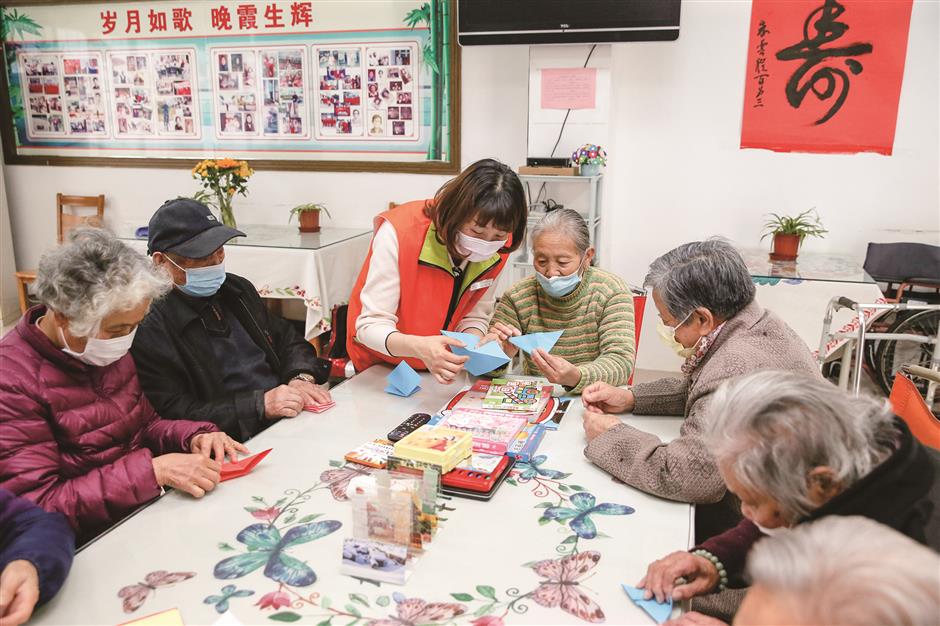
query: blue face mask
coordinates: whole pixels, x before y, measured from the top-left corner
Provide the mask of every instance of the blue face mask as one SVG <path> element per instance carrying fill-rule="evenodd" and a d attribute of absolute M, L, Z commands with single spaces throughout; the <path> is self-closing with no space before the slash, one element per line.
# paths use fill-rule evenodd
<path fill-rule="evenodd" d="M 539 284 L 548 295 L 553 297 L 560 298 L 572 293 L 577 287 L 581 281 L 581 275 L 578 271 L 566 276 L 558 276 L 549 278 L 536 270 L 536 277 Z"/>
<path fill-rule="evenodd" d="M 204 267 L 187 269 L 180 266 L 167 257 L 173 265 L 185 272 L 186 276 L 186 284 L 177 286 L 181 291 L 191 296 L 198 297 L 208 297 L 214 295 L 220 288 L 225 281 L 226 277 L 224 262 L 216 265 Z"/>

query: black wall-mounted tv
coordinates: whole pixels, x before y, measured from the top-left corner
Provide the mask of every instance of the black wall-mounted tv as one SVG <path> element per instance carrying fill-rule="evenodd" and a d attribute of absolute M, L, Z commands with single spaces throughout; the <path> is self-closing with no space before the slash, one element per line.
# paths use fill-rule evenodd
<path fill-rule="evenodd" d="M 458 0 L 458 41 L 462 45 L 531 44 L 549 44 L 676 40 L 679 34 L 680 0 Z"/>

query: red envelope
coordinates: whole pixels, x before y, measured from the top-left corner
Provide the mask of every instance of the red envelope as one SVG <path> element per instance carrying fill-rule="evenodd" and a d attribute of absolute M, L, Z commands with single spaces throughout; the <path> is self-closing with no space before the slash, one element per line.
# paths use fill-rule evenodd
<path fill-rule="evenodd" d="M 263 460 L 272 449 L 268 449 L 235 462 L 223 463 L 221 470 L 221 481 L 223 482 L 227 480 L 237 478 L 245 475 L 252 471 L 253 468 Z"/>
<path fill-rule="evenodd" d="M 335 406 L 336 402 L 328 402 L 328 403 L 309 405 L 305 405 L 304 410 L 316 413 L 321 413 L 326 411 Z"/>

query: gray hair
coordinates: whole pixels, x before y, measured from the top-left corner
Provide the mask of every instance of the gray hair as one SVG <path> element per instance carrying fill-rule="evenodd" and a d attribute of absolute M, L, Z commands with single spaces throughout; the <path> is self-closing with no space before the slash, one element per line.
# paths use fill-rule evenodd
<path fill-rule="evenodd" d="M 711 238 L 704 241 L 686 243 L 671 250 L 653 261 L 644 280 L 644 285 L 656 291 L 671 315 L 681 321 L 697 308 L 704 307 L 721 319 L 730 319 L 754 299 L 755 288 L 741 254 L 726 240 L 719 238 Z"/>
<path fill-rule="evenodd" d="M 940 623 L 940 556 L 928 548 L 884 525 L 863 517 L 827 516 L 821 520 L 800 526 L 787 533 L 759 541 L 749 554 L 748 571 L 753 584 L 760 584 L 772 593 L 793 596 L 787 604 L 803 618 L 798 623 L 840 626 L 878 626 L 886 624 L 905 626 Z"/>
<path fill-rule="evenodd" d="M 529 236 L 533 246 L 538 237 L 547 232 L 556 232 L 569 238 L 582 257 L 591 245 L 589 228 L 583 217 L 575 210 L 564 208 L 549 211 L 536 225 L 531 228 Z"/>
<path fill-rule="evenodd" d="M 95 228 L 83 228 L 72 231 L 68 243 L 47 252 L 41 257 L 34 286 L 34 292 L 38 299 L 50 309 L 64 315 L 69 321 L 69 332 L 76 336 L 88 336 L 103 318 L 113 312 L 129 310 L 145 300 L 161 297 L 172 288 L 172 281 L 166 271 L 153 266 L 146 257 L 129 247 L 107 231 Z"/>
<path fill-rule="evenodd" d="M 725 382 L 715 393 L 710 402 L 713 412 L 706 426 L 704 437 L 707 445 L 721 466 L 731 472 L 747 490 L 770 496 L 779 503 L 784 513 L 794 522 L 805 517 L 817 507 L 808 497 L 807 477 L 814 468 L 825 465 L 831 468 L 843 486 L 850 486 L 868 474 L 892 450 L 896 436 L 892 412 L 886 400 L 878 401 L 871 397 L 854 397 L 816 376 L 786 371 L 763 371 Z"/>

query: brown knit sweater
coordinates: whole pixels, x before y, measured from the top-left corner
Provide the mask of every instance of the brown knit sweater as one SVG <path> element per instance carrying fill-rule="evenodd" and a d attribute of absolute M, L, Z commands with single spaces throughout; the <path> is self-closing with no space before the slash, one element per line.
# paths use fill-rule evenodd
<path fill-rule="evenodd" d="M 589 443 L 584 452 L 593 463 L 635 488 L 667 499 L 697 504 L 697 539 L 701 540 L 734 524 L 740 517 L 715 464 L 701 437 L 707 419 L 711 394 L 726 380 L 761 370 L 771 369 L 799 371 L 819 375 L 817 367 L 807 346 L 797 334 L 778 317 L 753 301 L 729 320 L 697 367 L 689 376 L 663 379 L 633 386 L 635 401 L 634 415 L 683 415 L 685 419 L 679 437 L 668 443 L 625 423 L 602 434 Z M 717 507 L 701 506 L 721 502 Z"/>

